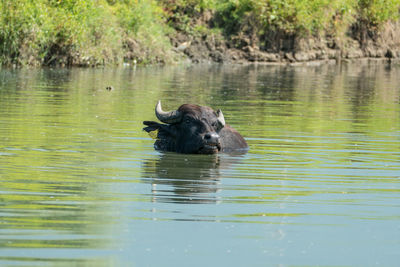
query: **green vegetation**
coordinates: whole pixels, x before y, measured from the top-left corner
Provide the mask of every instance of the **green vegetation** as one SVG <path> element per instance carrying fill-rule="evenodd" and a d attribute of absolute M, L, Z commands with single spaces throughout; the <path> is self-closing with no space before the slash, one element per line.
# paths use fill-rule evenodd
<path fill-rule="evenodd" d="M 355 7 L 355 1 L 335 0 L 289 0 L 285 1 L 275 0 L 267 0 L 257 1 L 249 0 L 231 1 L 227 0 L 221 11 L 224 22 L 235 25 L 231 28 L 237 28 L 237 25 L 242 25 L 248 23 L 252 23 L 262 33 L 269 30 L 282 31 L 288 33 L 292 33 L 296 32 L 307 33 L 317 32 L 321 30 L 330 28 L 337 20 L 341 20 L 340 23 L 349 23 L 354 17 L 350 14 L 354 13 Z"/>
<path fill-rule="evenodd" d="M 179 32 L 192 36 L 203 35 L 212 32 L 223 32 L 226 39 L 239 34 L 249 35 L 251 39 L 262 40 L 268 39 L 269 33 L 276 32 L 286 35 L 320 35 L 327 34 L 331 36 L 343 35 L 353 24 L 360 23 L 364 25 L 361 29 L 377 29 L 388 20 L 397 20 L 399 16 L 400 0 L 241 0 L 105 0 L 0 0 L 0 65 L 95 65 L 113 63 L 120 63 L 124 60 L 135 60 L 140 63 L 169 62 L 177 60 L 177 54 L 173 51 L 170 39 Z M 211 15 L 211 23 L 203 26 L 201 18 L 206 13 Z"/>
<path fill-rule="evenodd" d="M 52 65 L 56 59 L 58 64 L 78 64 L 83 62 L 95 64 L 100 60 L 106 60 L 118 55 L 119 48 L 117 35 L 121 33 L 116 24 L 115 16 L 111 16 L 111 10 L 102 5 L 93 1 L 76 0 L 58 1 L 36 0 L 38 1 L 17 0 L 15 1 L 2 1 L 1 7 L 0 30 L 1 49 L 0 47 L 1 61 L 6 64 L 12 63 L 23 64 L 37 64 Z"/>
<path fill-rule="evenodd" d="M 112 63 L 120 63 L 125 55 L 124 47 L 128 46 L 127 42 L 133 39 L 137 47 L 144 47 L 139 51 L 144 58 L 135 55 L 131 56 L 146 62 L 153 62 L 158 57 L 169 58 L 163 53 L 171 48 L 167 34 L 168 27 L 163 24 L 162 9 L 153 1 L 136 1 L 132 0 L 116 1 L 94 0 L 90 1 L 84 0 L 16 0 L 14 1 L 0 1 L 0 7 L 1 11 L 0 16 L 0 60 L 2 64 L 77 65 L 94 65 Z"/>
<path fill-rule="evenodd" d="M 392 19 L 398 19 L 400 10 L 400 0 L 358 0 L 358 6 L 359 18 L 365 21 L 373 26 L 379 26 L 386 21 Z"/>

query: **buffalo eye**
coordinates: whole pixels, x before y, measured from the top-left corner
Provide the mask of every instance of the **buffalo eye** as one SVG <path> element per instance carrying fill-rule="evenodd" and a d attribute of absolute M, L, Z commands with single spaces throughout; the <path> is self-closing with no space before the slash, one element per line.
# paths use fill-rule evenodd
<path fill-rule="evenodd" d="M 216 121 L 211 124 L 214 129 L 219 130 L 224 127 L 221 127 L 220 123 L 217 122 L 219 121 Z"/>
<path fill-rule="evenodd" d="M 189 118 L 186 118 L 184 122 L 185 122 L 185 124 L 189 125 L 191 122 Z"/>

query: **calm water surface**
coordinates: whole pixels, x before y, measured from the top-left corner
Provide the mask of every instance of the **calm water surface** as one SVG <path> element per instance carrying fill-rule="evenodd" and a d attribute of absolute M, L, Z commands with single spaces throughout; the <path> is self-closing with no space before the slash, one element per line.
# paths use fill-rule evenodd
<path fill-rule="evenodd" d="M 348 64 L 313 67 L 257 66 L 181 66 L 168 68 L 0 70 L 0 265 L 5 266 L 400 266 L 400 66 L 371 63 Z M 173 109 L 184 103 L 195 103 L 223 109 L 226 121 L 246 137 L 251 150 L 245 155 L 185 155 L 158 152 L 153 149 L 153 141 L 142 129 L 142 120 L 155 120 L 154 107 L 158 99 L 162 99 L 164 109 Z M 113 85 L 114 91 L 104 90 L 107 85 Z"/>

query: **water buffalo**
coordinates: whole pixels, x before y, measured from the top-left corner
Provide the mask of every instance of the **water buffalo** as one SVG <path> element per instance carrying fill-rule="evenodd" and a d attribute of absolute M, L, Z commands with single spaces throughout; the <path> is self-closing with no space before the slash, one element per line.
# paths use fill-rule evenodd
<path fill-rule="evenodd" d="M 176 110 L 167 112 L 162 110 L 160 100 L 155 106 L 155 112 L 158 119 L 165 124 L 161 124 L 153 121 L 145 121 L 142 123 L 148 127 L 142 128 L 156 139 L 154 146 L 157 150 L 196 154 L 213 154 L 222 151 L 246 150 L 249 147 L 243 137 L 234 129 L 225 123 L 225 120 L 221 110 L 215 111 L 209 107 L 190 104 L 183 104 Z"/>

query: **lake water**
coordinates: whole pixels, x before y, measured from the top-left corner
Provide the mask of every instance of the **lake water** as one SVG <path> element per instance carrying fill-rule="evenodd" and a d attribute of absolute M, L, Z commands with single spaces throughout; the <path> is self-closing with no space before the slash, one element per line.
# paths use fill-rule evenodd
<path fill-rule="evenodd" d="M 306 66 L 228 66 L 210 65 L 111 69 L 44 69 L 0 70 L 0 266 L 400 266 L 400 65 L 371 62 L 357 62 L 338 65 Z M 142 129 L 142 120 L 155 120 L 154 107 L 158 99 L 162 100 L 164 110 L 171 110 L 184 103 L 195 103 L 222 109 L 226 120 L 246 138 L 250 148 L 247 154 L 189 155 L 157 152 L 153 148 L 153 141 Z M 115 88 L 111 92 L 104 89 L 110 85 Z"/>

